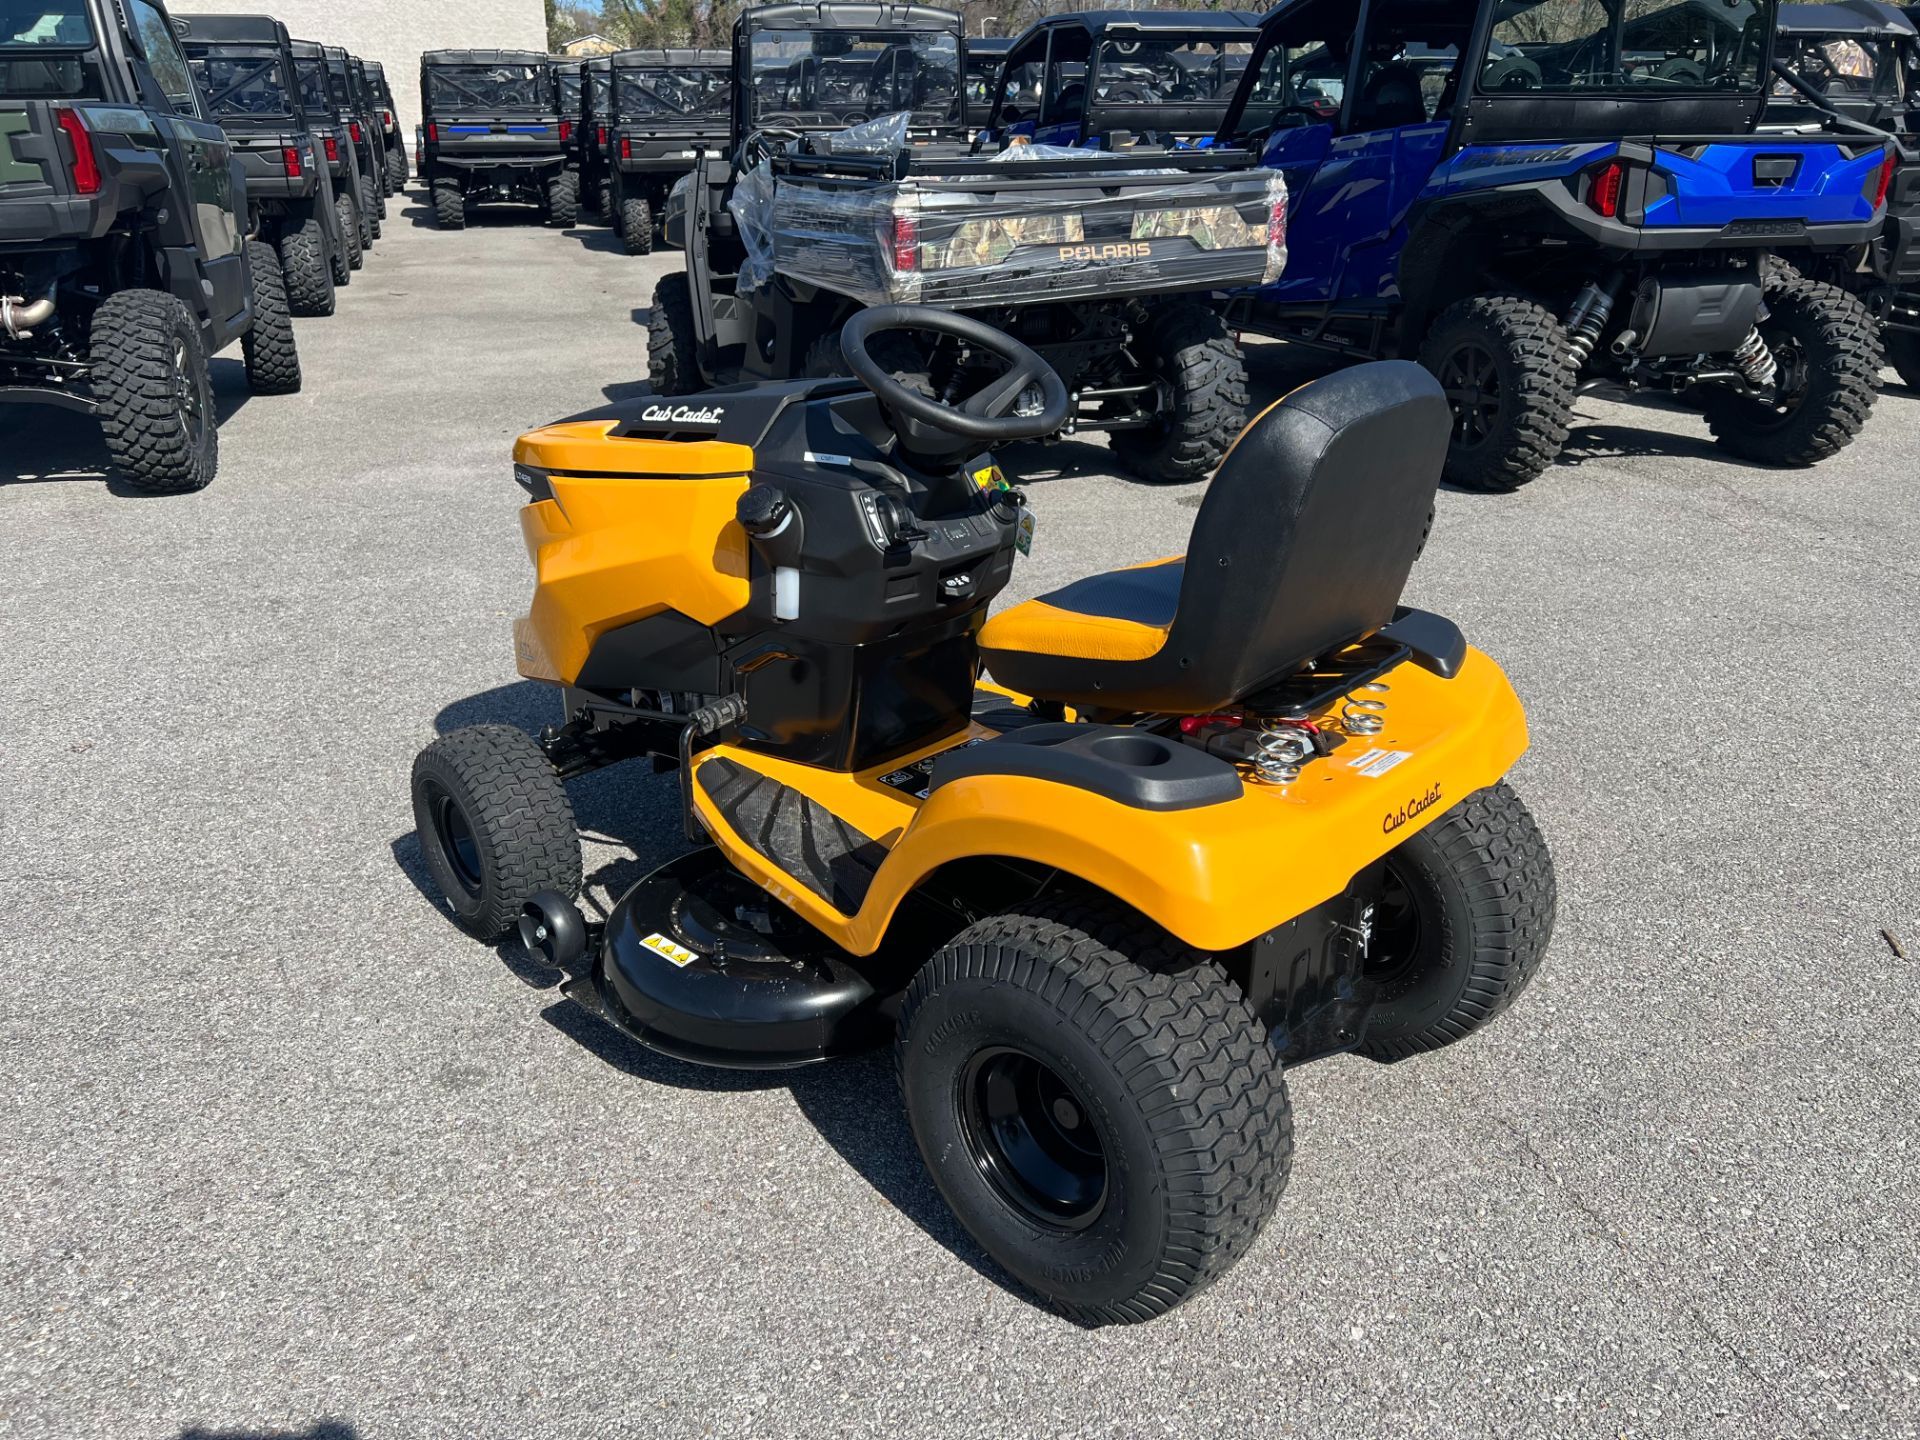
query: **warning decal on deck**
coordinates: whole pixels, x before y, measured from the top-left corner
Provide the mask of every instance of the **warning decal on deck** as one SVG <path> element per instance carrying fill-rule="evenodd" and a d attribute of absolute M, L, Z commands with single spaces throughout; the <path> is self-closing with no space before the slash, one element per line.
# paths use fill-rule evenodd
<path fill-rule="evenodd" d="M 678 968 L 684 968 L 699 958 L 697 953 L 678 944 L 662 934 L 654 933 L 645 937 L 642 941 L 642 945 L 660 955 Z"/>
<path fill-rule="evenodd" d="M 1411 752 L 1392 750 L 1383 751 L 1375 748 L 1347 762 L 1349 768 L 1353 768 L 1369 778 L 1378 778 L 1387 773 L 1411 757 Z"/>

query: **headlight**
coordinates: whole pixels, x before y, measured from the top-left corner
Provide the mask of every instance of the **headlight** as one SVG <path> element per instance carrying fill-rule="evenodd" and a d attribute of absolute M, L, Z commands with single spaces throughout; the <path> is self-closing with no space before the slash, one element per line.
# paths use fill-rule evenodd
<path fill-rule="evenodd" d="M 1085 229 L 1079 216 L 1039 215 L 964 221 L 946 240 L 921 243 L 921 266 L 927 271 L 997 265 L 1021 247 L 1082 243 Z"/>
<path fill-rule="evenodd" d="M 1260 247 L 1268 244 L 1268 226 L 1265 220 L 1250 222 L 1242 218 L 1234 206 L 1225 204 L 1204 207 L 1143 211 L 1134 215 L 1130 238 L 1137 240 L 1185 236 L 1204 251 Z"/>

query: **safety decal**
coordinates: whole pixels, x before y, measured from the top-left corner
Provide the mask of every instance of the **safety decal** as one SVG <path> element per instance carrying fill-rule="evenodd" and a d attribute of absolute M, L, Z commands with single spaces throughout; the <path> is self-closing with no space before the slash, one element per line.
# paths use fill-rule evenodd
<path fill-rule="evenodd" d="M 660 955 L 678 968 L 684 968 L 699 958 L 696 952 L 678 944 L 662 934 L 654 933 L 642 939 L 642 945 Z"/>
<path fill-rule="evenodd" d="M 1368 778 L 1380 778 L 1411 757 L 1412 752 L 1393 750 L 1384 751 L 1374 748 L 1347 762 L 1349 768 L 1355 769 Z"/>

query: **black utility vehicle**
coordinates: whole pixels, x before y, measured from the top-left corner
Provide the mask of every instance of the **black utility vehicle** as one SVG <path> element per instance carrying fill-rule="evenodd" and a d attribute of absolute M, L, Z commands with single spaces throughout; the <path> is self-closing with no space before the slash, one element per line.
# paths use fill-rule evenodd
<path fill-rule="evenodd" d="M 389 194 L 399 194 L 404 188 L 409 172 L 407 153 L 399 121 L 399 114 L 381 62 L 368 60 L 365 64 L 366 78 L 377 106 L 386 158 L 387 186 Z"/>
<path fill-rule="evenodd" d="M 1795 267 L 1813 277 L 1854 291 L 1882 323 L 1887 359 L 1907 385 L 1920 388 L 1920 132 L 1920 33 L 1911 17 L 1920 7 L 1903 10 L 1874 0 L 1841 0 L 1837 3 L 1781 5 L 1775 43 L 1777 78 L 1764 119 L 1764 128 L 1783 132 L 1822 127 L 1883 133 L 1901 153 L 1887 192 L 1885 229 L 1870 243 L 1854 250 L 1794 258 Z"/>
<path fill-rule="evenodd" d="M 361 201 L 364 190 L 359 153 L 351 137 L 351 110 L 341 102 L 329 80 L 325 47 L 320 43 L 295 39 L 291 44 L 302 107 L 310 118 L 326 162 L 333 191 L 338 230 L 344 243 L 333 256 L 333 274 L 336 285 L 348 285 L 351 272 L 362 268 L 365 252 L 373 242 L 371 219 Z"/>
<path fill-rule="evenodd" d="M 382 182 L 385 168 L 384 155 L 377 140 L 373 113 L 363 88 L 358 82 L 354 58 L 341 47 L 327 46 L 325 50 L 329 85 L 335 94 L 345 120 L 346 138 L 353 148 L 359 170 L 358 195 L 361 209 L 367 223 L 369 249 L 381 236 L 385 210 Z"/>
<path fill-rule="evenodd" d="M 617 225 L 630 255 L 651 253 L 656 225 L 672 182 L 691 171 L 700 153 L 724 151 L 730 138 L 732 100 L 731 55 L 725 50 L 679 49 L 634 49 L 612 56 L 611 118 L 612 222 Z"/>
<path fill-rule="evenodd" d="M 1012 37 L 969 37 L 965 42 L 963 103 L 965 123 L 969 130 L 977 132 L 984 129 L 1000 91 L 1005 58 L 1013 43 Z"/>
<path fill-rule="evenodd" d="M 575 194 L 584 194 L 581 188 L 582 152 L 585 137 L 583 128 L 585 60 L 563 54 L 552 54 L 549 58 L 558 100 L 558 111 L 562 121 L 562 137 L 567 169 L 575 175 Z"/>
<path fill-rule="evenodd" d="M 613 224 L 616 218 L 612 212 L 610 151 L 611 135 L 611 57 L 601 56 L 589 59 L 585 65 L 582 101 L 578 118 L 580 125 L 580 192 L 582 205 L 600 215 L 606 223 Z"/>
<path fill-rule="evenodd" d="M 233 144 L 211 119 L 168 15 L 154 0 L 37 0 L 30 6 L 0 5 L 0 403 L 44 403 L 99 416 L 112 462 L 138 487 L 154 491 L 189 491 L 206 485 L 217 471 L 217 421 L 208 357 L 239 338 L 255 394 L 298 391 L 302 380 L 278 258 L 270 244 L 247 240 L 245 181 Z"/>
<path fill-rule="evenodd" d="M 282 23 L 267 16 L 197 16 L 176 21 L 190 63 L 212 113 L 230 138 L 245 170 L 249 233 L 275 246 L 284 272 L 289 304 L 295 316 L 322 316 L 334 313 L 335 299 L 332 259 L 343 244 L 333 204 L 333 191 L 322 148 L 299 98 L 289 37 Z"/>
<path fill-rule="evenodd" d="M 566 227 L 577 223 L 579 176 L 568 168 L 566 150 L 574 122 L 560 112 L 557 85 L 548 57 L 542 52 L 499 50 L 441 50 L 422 56 L 421 92 L 426 121 L 426 152 L 422 173 L 431 186 L 437 223 L 444 229 L 463 228 L 467 204 L 507 203 L 538 206 L 552 226 Z"/>

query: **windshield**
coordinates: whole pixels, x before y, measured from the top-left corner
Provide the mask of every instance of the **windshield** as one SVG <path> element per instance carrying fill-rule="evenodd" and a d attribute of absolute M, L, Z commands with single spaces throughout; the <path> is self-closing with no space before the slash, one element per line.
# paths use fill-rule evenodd
<path fill-rule="evenodd" d="M 190 57 L 189 63 L 207 96 L 211 113 L 217 117 L 287 117 L 292 111 L 277 56 L 222 55 Z"/>
<path fill-rule="evenodd" d="M 536 111 L 548 105 L 543 69 L 529 64 L 485 65 L 434 67 L 427 71 L 429 103 L 438 109 L 457 110 L 464 109 Z"/>
<path fill-rule="evenodd" d="M 754 122 L 837 128 L 897 112 L 911 111 L 915 125 L 951 124 L 957 117 L 959 49 L 957 35 L 951 32 L 763 30 L 752 33 L 750 54 L 751 116 Z"/>
<path fill-rule="evenodd" d="M 620 116 L 691 117 L 727 117 L 730 112 L 731 87 L 729 71 L 711 69 L 622 69 L 616 72 Z"/>
<path fill-rule="evenodd" d="M 1775 38 L 1776 58 L 1835 103 L 1892 100 L 1898 98 L 1898 64 L 1889 41 L 1871 37 L 1794 35 L 1782 33 Z M 1772 93 L 1778 99 L 1806 103 L 1784 80 L 1776 80 Z"/>
<path fill-rule="evenodd" d="M 335 108 L 330 97 L 325 74 L 324 62 L 317 59 L 296 59 L 295 68 L 303 108 L 315 114 L 331 114 Z"/>
<path fill-rule="evenodd" d="M 566 74 L 559 77 L 559 89 L 561 106 L 563 113 L 571 114 L 580 110 L 582 97 L 582 78 L 577 74 Z"/>
<path fill-rule="evenodd" d="M 94 41 L 85 0 L 0 0 L 0 48 L 31 47 L 90 47 Z"/>
<path fill-rule="evenodd" d="M 1524 0 L 1507 0 L 1498 7 L 1491 46 L 1478 81 L 1481 93 L 1536 90 L 1570 93 L 1688 92 L 1755 93 L 1761 88 L 1760 69 L 1773 7 L 1750 0 Z"/>
<path fill-rule="evenodd" d="M 1104 103 L 1135 104 L 1226 103 L 1231 98 L 1252 52 L 1252 43 L 1167 37 L 1135 40 L 1104 39 L 1097 55 L 1095 99 Z"/>

